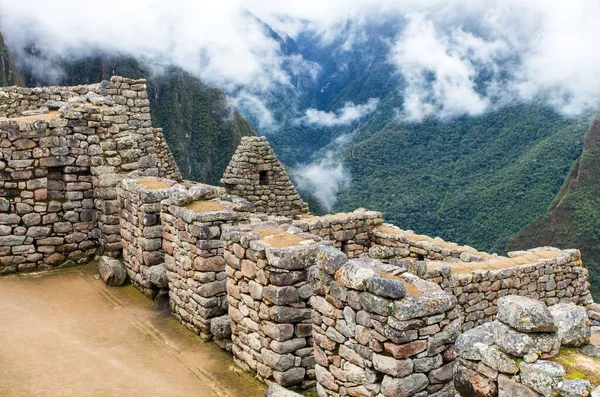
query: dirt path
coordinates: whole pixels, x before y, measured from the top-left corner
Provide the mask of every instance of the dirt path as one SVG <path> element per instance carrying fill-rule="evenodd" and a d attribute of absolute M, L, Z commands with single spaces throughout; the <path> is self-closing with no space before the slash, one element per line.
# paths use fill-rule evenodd
<path fill-rule="evenodd" d="M 250 376 L 235 368 L 228 354 L 212 343 L 205 343 L 145 298 L 131 286 L 110 288 L 94 277 L 95 265 L 87 266 L 33 275 L 0 277 L 0 396 L 148 396 L 251 397 L 264 395 L 265 387 Z"/>

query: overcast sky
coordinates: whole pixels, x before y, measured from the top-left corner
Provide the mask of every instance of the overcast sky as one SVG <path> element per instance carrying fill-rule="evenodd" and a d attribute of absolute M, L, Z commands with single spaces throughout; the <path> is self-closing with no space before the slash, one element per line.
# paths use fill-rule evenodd
<path fill-rule="evenodd" d="M 404 95 L 406 110 L 403 117 L 417 121 L 431 114 L 446 116 L 481 113 L 488 109 L 493 98 L 530 100 L 541 96 L 564 114 L 576 114 L 584 109 L 597 106 L 600 89 L 600 52 L 596 50 L 596 41 L 600 34 L 600 2 L 596 0 L 553 1 L 549 0 L 460 1 L 360 0 L 232 0 L 212 1 L 104 0 L 91 6 L 80 0 L 0 0 L 0 24 L 10 45 L 15 50 L 31 39 L 47 52 L 70 56 L 81 56 L 100 48 L 178 65 L 211 83 L 229 90 L 242 86 L 255 93 L 267 90 L 274 84 L 287 84 L 291 78 L 282 70 L 282 62 L 295 62 L 300 67 L 312 67 L 301 59 L 291 59 L 281 54 L 276 43 L 243 11 L 247 9 L 271 25 L 277 31 L 295 37 L 300 31 L 317 31 L 325 42 L 336 36 L 343 21 L 350 19 L 362 26 L 387 18 L 399 17 L 406 21 L 390 46 L 389 59 L 409 83 Z M 510 56 L 519 58 L 510 69 L 510 81 L 492 85 L 483 93 L 474 91 L 474 77 L 481 64 L 493 71 Z M 360 45 L 360 32 L 348 38 L 347 46 Z M 432 85 L 424 76 L 428 73 L 437 77 Z M 340 109 L 337 115 L 350 114 L 347 109 Z M 325 122 L 336 122 L 330 117 L 324 117 Z"/>

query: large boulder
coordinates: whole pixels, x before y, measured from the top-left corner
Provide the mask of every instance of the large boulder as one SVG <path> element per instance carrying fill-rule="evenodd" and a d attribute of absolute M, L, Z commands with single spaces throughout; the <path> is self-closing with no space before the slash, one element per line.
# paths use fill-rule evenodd
<path fill-rule="evenodd" d="M 106 256 L 101 256 L 98 265 L 98 271 L 100 276 L 105 283 L 110 286 L 119 286 L 123 285 L 127 277 L 127 273 L 125 267 L 119 260 Z"/>
<path fill-rule="evenodd" d="M 528 333 L 520 332 L 498 321 L 495 321 L 494 335 L 496 345 L 504 352 L 517 357 L 522 357 L 529 353 L 556 355 L 560 347 L 560 343 L 557 333 Z"/>
<path fill-rule="evenodd" d="M 562 346 L 580 347 L 589 343 L 591 334 L 590 322 L 586 310 L 582 307 L 566 303 L 561 303 L 551 307 L 550 309 L 558 329 L 558 335 Z"/>
<path fill-rule="evenodd" d="M 551 397 L 559 383 L 564 379 L 566 372 L 564 368 L 560 364 L 548 361 L 540 360 L 534 363 L 521 363 L 520 367 L 521 383 L 536 391 L 546 397 Z"/>
<path fill-rule="evenodd" d="M 475 344 L 481 344 L 490 345 L 494 343 L 494 329 L 495 323 L 486 323 L 477 327 L 467 331 L 458 336 L 455 343 L 458 355 L 462 358 L 470 360 L 481 360 L 481 355 L 478 346 Z"/>
<path fill-rule="evenodd" d="M 143 274 L 145 278 L 149 280 L 149 282 L 159 288 L 164 288 L 168 286 L 168 282 L 166 274 L 166 268 L 164 264 L 165 263 L 150 267 L 145 269 Z"/>
<path fill-rule="evenodd" d="M 498 300 L 498 307 L 497 320 L 521 332 L 533 333 L 546 332 L 556 332 L 557 328 L 554 322 L 554 318 L 546 305 L 540 301 L 520 296 L 511 295 L 502 297 Z"/>

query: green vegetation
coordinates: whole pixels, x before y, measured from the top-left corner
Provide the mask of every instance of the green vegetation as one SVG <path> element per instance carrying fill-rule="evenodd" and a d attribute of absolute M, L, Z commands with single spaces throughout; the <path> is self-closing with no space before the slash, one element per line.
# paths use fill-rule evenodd
<path fill-rule="evenodd" d="M 352 174 L 352 185 L 340 194 L 337 209 L 342 210 L 364 207 L 383 211 L 387 219 L 400 227 L 474 246 L 480 249 L 503 251 L 508 238 L 544 211 L 558 191 L 572 163 L 581 152 L 583 134 L 589 122 L 589 116 L 576 119 L 565 119 L 549 108 L 530 105 L 516 105 L 475 117 L 465 117 L 447 122 L 428 120 L 418 124 L 390 123 L 384 128 L 344 148 L 342 154 L 343 162 Z"/>
<path fill-rule="evenodd" d="M 21 76 L 14 64 L 10 53 L 4 42 L 2 34 L 0 32 L 0 86 L 22 85 L 23 81 Z"/>
<path fill-rule="evenodd" d="M 579 353 L 576 349 L 570 348 L 561 348 L 559 354 L 550 360 L 560 364 L 564 367 L 567 374 L 565 379 L 588 379 L 594 388 L 600 385 L 600 360 L 596 358 Z"/>
<path fill-rule="evenodd" d="M 206 85 L 181 70 L 173 68 L 166 71 L 161 75 L 149 81 L 149 96 L 153 98 L 151 109 L 154 125 L 164 128 L 166 139 L 182 173 L 187 178 L 217 185 L 242 136 L 256 135 L 249 124 L 229 102 L 224 92 Z"/>
<path fill-rule="evenodd" d="M 535 219 L 508 241 L 508 248 L 515 249 L 541 245 L 550 245 L 562 248 L 577 248 L 581 249 L 584 264 L 590 272 L 591 289 L 596 298 L 600 298 L 600 157 L 600 148 L 597 144 L 600 134 L 600 123 L 596 119 L 586 134 L 583 153 L 574 163 L 560 190 L 544 214 Z"/>

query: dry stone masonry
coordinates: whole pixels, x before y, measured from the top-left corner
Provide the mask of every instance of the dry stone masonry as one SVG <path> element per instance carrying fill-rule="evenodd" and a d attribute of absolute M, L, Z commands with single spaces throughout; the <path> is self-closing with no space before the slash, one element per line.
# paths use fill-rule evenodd
<path fill-rule="evenodd" d="M 0 273 L 7 273 L 68 266 L 89 261 L 98 250 L 108 255 L 118 257 L 122 249 L 120 231 L 116 186 L 124 176 L 158 175 L 156 156 L 145 81 L 114 77 L 107 81 L 87 86 L 28 88 L 9 87 L 0 89 L 0 150 Z"/>
<path fill-rule="evenodd" d="M 294 217 L 298 215 L 308 213 L 308 205 L 303 201 L 290 180 L 284 168 L 277 158 L 265 137 L 242 137 L 242 140 L 225 171 L 221 181 L 226 187 L 229 193 L 242 197 L 254 204 L 256 212 Z"/>
<path fill-rule="evenodd" d="M 499 299 L 497 316 L 495 321 L 474 328 L 459 336 L 456 342 L 458 357 L 454 380 L 457 391 L 463 396 L 541 396 L 584 397 L 600 393 L 600 378 L 596 377 L 600 370 L 600 348 L 589 344 L 591 331 L 586 311 L 583 307 L 572 304 L 562 303 L 548 307 L 540 301 L 510 294 Z M 583 367 L 578 367 L 578 363 L 582 363 Z M 591 381 L 586 377 L 591 375 Z"/>
<path fill-rule="evenodd" d="M 367 252 L 371 244 L 371 240 L 370 233 L 379 225 L 383 224 L 383 215 L 379 212 L 358 209 L 353 212 L 348 214 L 343 213 L 318 217 L 312 216 L 304 216 L 299 219 L 294 221 L 294 225 L 304 231 L 318 236 L 326 240 L 333 241 L 336 248 L 342 251 L 351 258 L 355 258 Z"/>
<path fill-rule="evenodd" d="M 315 263 L 318 250 L 322 243 L 314 242 L 319 238 L 304 233 L 290 225 L 257 224 L 239 228 L 230 228 L 222 234 L 226 241 L 225 262 L 226 260 L 228 312 L 231 324 L 234 360 L 242 368 L 255 372 L 260 379 L 272 381 L 284 386 L 305 384 L 314 378 L 314 362 L 311 332 L 311 309 L 308 302 L 313 292 L 308 280 L 308 269 Z"/>
<path fill-rule="evenodd" d="M 201 184 L 187 186 L 186 190 L 173 192 L 170 198 L 162 202 L 161 218 L 163 230 L 162 234 L 171 310 L 176 317 L 191 330 L 206 339 L 213 337 L 224 347 L 229 345 L 230 328 L 228 318 L 220 318 L 227 313 L 226 283 L 227 279 L 224 256 L 226 243 L 221 238 L 223 226 L 248 222 L 250 205 L 243 200 L 222 196 L 221 189 Z"/>
<path fill-rule="evenodd" d="M 391 273 L 395 269 L 376 260 L 365 258 L 349 260 L 339 253 L 331 250 L 323 253 L 318 265 L 312 271 L 311 278 L 315 293 L 310 302 L 313 309 L 313 336 L 316 365 L 317 391 L 320 396 L 382 396 L 397 397 L 420 396 L 453 396 L 452 378 L 454 361 L 453 344 L 459 332 L 461 321 L 455 298 L 433 283 L 425 281 L 409 273 L 398 275 Z"/>
<path fill-rule="evenodd" d="M 445 290 L 457 297 L 461 311 L 465 318 L 464 330 L 493 320 L 497 310 L 499 298 L 506 295 L 517 295 L 529 297 L 552 305 L 562 302 L 579 304 L 584 306 L 592 302 L 588 287 L 588 271 L 582 266 L 581 255 L 578 250 L 559 250 L 545 247 L 526 251 L 509 253 L 510 258 L 497 258 L 483 262 L 478 262 L 475 266 L 461 263 L 451 264 L 436 262 L 429 263 L 427 278 L 441 286 Z"/>
<path fill-rule="evenodd" d="M 161 222 L 161 201 L 170 197 L 179 186 L 172 180 L 148 177 L 144 178 L 122 180 L 117 189 L 120 211 L 120 230 L 124 261 L 129 279 L 141 292 L 152 299 L 156 297 L 159 293 L 163 295 L 168 293 L 163 244 L 163 228 Z"/>
<path fill-rule="evenodd" d="M 465 396 L 599 396 L 600 350 L 592 334 L 600 328 L 600 308 L 590 297 L 587 269 L 583 268 L 580 251 L 545 247 L 498 256 L 384 224 L 382 213 L 359 209 L 351 213 L 312 216 L 267 142 L 263 137 L 244 137 L 223 176 L 224 188 L 183 181 L 160 129 L 152 127 L 145 81 L 114 77 L 107 81 L 82 87 L 0 88 L 0 274 L 49 269 L 79 264 L 98 258 L 99 275 L 108 285 L 122 285 L 128 280 L 149 298 L 168 297 L 171 313 L 193 332 L 233 352 L 234 362 L 266 382 L 297 388 L 315 387 L 319 396 Z M 270 387 L 270 395 L 295 395 L 278 386 Z"/>
<path fill-rule="evenodd" d="M 154 144 L 156 152 L 158 173 L 158 177 L 180 181 L 184 180 L 178 168 L 174 158 L 166 142 L 162 129 L 158 128 L 153 128 L 154 136 Z"/>

